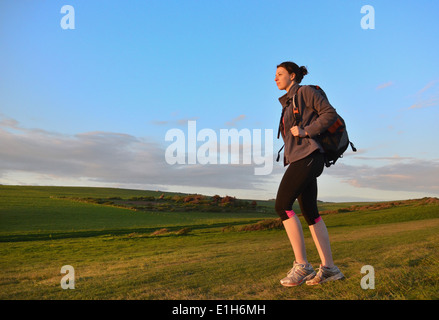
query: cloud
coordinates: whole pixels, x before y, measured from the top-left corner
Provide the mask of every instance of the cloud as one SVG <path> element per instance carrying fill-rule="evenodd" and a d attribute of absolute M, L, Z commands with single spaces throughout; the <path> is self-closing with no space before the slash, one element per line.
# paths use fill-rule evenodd
<path fill-rule="evenodd" d="M 439 106 L 439 81 L 435 80 L 428 83 L 421 89 L 416 93 L 416 102 L 409 107 L 408 109 L 419 109 L 436 106 Z"/>
<path fill-rule="evenodd" d="M 391 81 L 388 82 L 384 83 L 377 86 L 376 89 L 377 90 L 381 90 L 383 89 L 391 86 L 395 84 Z"/>
<path fill-rule="evenodd" d="M 439 97 L 432 97 L 434 98 L 426 99 L 421 99 L 416 103 L 410 106 L 409 109 L 419 109 L 428 107 L 437 106 L 439 105 Z"/>
<path fill-rule="evenodd" d="M 240 121 L 244 120 L 247 117 L 244 115 L 238 115 L 240 116 L 236 117 L 230 121 L 226 122 L 225 125 L 231 127 L 236 127 L 236 124 Z"/>
<path fill-rule="evenodd" d="M 15 128 L 19 127 L 18 126 L 18 121 L 9 118 L 5 118 L 0 120 L 0 127 Z M 0 115 L 1 117 L 1 113 Z"/>
<path fill-rule="evenodd" d="M 265 176 L 258 176 L 254 174 L 255 167 L 262 167 L 253 164 L 223 165 L 204 165 L 198 164 L 168 165 L 165 160 L 166 145 L 144 138 L 122 133 L 97 131 L 66 135 L 39 129 L 29 129 L 21 127 L 17 120 L 4 118 L 0 117 L 0 183 L 14 181 L 26 184 L 39 184 L 39 177 L 58 185 L 65 181 L 77 181 L 83 185 L 97 185 L 116 184 L 121 187 L 136 185 L 145 189 L 162 189 L 171 186 L 184 192 L 187 188 L 198 189 L 248 190 L 248 194 L 264 193 L 268 187 L 274 193 L 279 181 L 272 180 L 286 169 L 281 164 L 274 162 L 273 174 Z M 351 158 L 370 161 L 371 165 L 348 165 L 341 162 L 330 168 L 325 170 L 325 174 L 356 188 L 366 188 L 380 190 L 419 192 L 439 194 L 439 159 L 428 160 L 397 156 L 369 157 L 358 155 Z M 245 145 L 240 142 L 239 153 L 243 154 Z M 376 165 L 381 159 L 386 161 L 382 166 Z"/>
<path fill-rule="evenodd" d="M 362 156 L 354 156 L 355 159 L 373 161 L 379 160 L 394 161 L 400 161 L 409 160 L 413 160 L 416 158 L 410 157 L 402 157 L 398 155 L 393 155 L 395 156 L 378 157 Z M 351 153 L 350 155 L 352 155 Z"/>
<path fill-rule="evenodd" d="M 417 192 L 434 193 L 439 194 L 439 159 L 432 160 L 412 159 L 407 160 L 391 158 L 389 160 L 398 160 L 379 167 L 375 167 L 371 165 L 353 166 L 340 163 L 325 171 L 326 174 L 336 177 L 342 181 L 357 188 L 370 188 L 380 190 L 402 191 Z"/>
<path fill-rule="evenodd" d="M 194 117 L 190 118 L 186 118 L 177 120 L 177 124 L 181 126 L 187 125 L 189 121 L 195 121 L 199 119 L 199 117 Z"/>
<path fill-rule="evenodd" d="M 421 89 L 417 92 L 417 94 L 421 94 L 433 87 L 438 81 L 437 80 L 433 80 L 428 83 Z"/>
<path fill-rule="evenodd" d="M 153 120 L 155 121 L 151 121 L 151 122 L 153 125 L 162 126 L 168 125 L 171 122 L 167 121 Z"/>
<path fill-rule="evenodd" d="M 158 126 L 182 126 L 187 125 L 188 121 L 195 121 L 199 119 L 199 117 L 194 117 L 190 118 L 184 118 L 170 121 L 164 120 L 155 120 L 149 122 L 152 124 Z"/>
<path fill-rule="evenodd" d="M 188 121 L 195 121 L 199 119 L 199 117 L 193 117 L 189 118 L 185 118 L 174 120 L 168 120 L 170 121 L 164 120 L 155 120 L 149 122 L 152 124 L 158 126 L 182 126 L 187 125 Z M 225 122 L 225 126 L 230 127 L 236 127 L 237 123 L 245 119 L 246 119 L 246 115 L 243 115 L 243 114 L 236 117 L 229 121 Z"/>
<path fill-rule="evenodd" d="M 114 183 L 131 185 L 136 184 L 140 185 L 210 187 L 229 189 L 258 189 L 270 176 L 254 176 L 254 169 L 256 165 L 203 165 L 199 164 L 191 165 L 168 165 L 165 160 L 165 154 L 166 146 L 148 139 L 136 137 L 129 134 L 99 131 L 79 133 L 75 135 L 65 135 L 38 129 L 30 129 L 22 128 L 16 120 L 4 118 L 0 117 L 0 177 L 13 177 L 14 173 L 20 173 L 20 181 L 24 181 L 22 173 L 27 173 L 31 176 L 45 175 L 60 181 L 64 179 L 105 183 Z"/>

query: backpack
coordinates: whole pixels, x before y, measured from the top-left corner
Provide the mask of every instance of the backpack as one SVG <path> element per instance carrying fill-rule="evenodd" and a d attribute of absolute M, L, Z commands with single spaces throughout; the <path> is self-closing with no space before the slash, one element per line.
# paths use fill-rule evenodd
<path fill-rule="evenodd" d="M 317 137 L 315 139 L 319 142 L 323 149 L 325 154 L 325 166 L 329 167 L 337 162 L 338 158 L 342 158 L 344 153 L 350 145 L 353 152 L 357 151 L 354 145 L 349 139 L 345 122 L 341 116 L 337 112 L 337 119 L 328 129 Z M 293 114 L 298 125 L 301 126 L 301 116 L 298 108 L 295 102 L 295 95 L 292 100 L 293 104 Z M 319 92 L 328 100 L 324 91 L 319 86 L 313 85 L 309 85 Z M 279 161 L 280 151 L 285 147 L 283 146 L 279 151 L 278 156 L 276 161 Z M 278 137 L 279 138 L 280 127 L 279 126 Z M 282 112 L 281 121 L 282 121 L 283 114 Z M 300 86 L 298 90 L 300 90 Z"/>

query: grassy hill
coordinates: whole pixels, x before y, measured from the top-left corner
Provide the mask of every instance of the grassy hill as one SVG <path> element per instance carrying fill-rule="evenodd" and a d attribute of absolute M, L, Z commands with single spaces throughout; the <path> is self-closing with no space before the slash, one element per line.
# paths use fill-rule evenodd
<path fill-rule="evenodd" d="M 278 282 L 291 267 L 294 257 L 286 235 L 274 213 L 272 201 L 257 201 L 234 199 L 221 200 L 210 197 L 163 192 L 104 188 L 0 186 L 0 287 L 0 299 L 339 299 L 439 299 L 439 201 L 435 198 L 379 203 L 319 203 L 323 218 L 329 230 L 335 262 L 346 276 L 346 280 L 313 287 L 284 288 Z M 75 267 L 76 285 L 75 290 L 63 290 L 60 285 L 61 269 L 65 264 Z M 375 289 L 365 290 L 359 285 L 363 275 L 360 268 L 365 265 L 372 265 L 375 271 Z M 308 229 L 303 222 L 309 261 L 318 268 L 319 259 Z"/>

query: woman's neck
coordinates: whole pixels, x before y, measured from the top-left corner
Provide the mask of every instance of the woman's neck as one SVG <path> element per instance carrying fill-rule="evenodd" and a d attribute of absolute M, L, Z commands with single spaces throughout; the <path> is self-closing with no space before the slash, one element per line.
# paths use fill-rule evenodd
<path fill-rule="evenodd" d="M 295 83 L 294 81 L 285 89 L 287 93 L 288 93 L 291 88 Z"/>

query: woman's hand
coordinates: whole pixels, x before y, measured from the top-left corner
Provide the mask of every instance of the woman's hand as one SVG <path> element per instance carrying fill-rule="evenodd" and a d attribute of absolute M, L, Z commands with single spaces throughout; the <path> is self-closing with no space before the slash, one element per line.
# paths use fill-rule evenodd
<path fill-rule="evenodd" d="M 303 138 L 308 136 L 308 133 L 303 129 L 297 126 L 293 126 L 290 130 L 292 134 L 294 137 L 298 137 Z"/>

